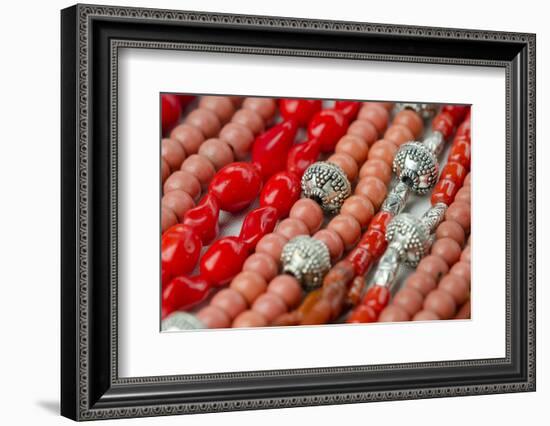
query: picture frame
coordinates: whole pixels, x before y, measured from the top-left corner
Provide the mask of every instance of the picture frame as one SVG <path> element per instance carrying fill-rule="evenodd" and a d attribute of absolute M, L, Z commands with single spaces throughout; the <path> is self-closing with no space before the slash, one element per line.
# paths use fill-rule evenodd
<path fill-rule="evenodd" d="M 74 420 L 85 420 L 258 409 L 530 391 L 535 391 L 535 110 L 535 56 L 536 36 L 532 34 L 255 16 L 88 5 L 76 5 L 61 11 L 62 92 L 61 145 L 62 174 L 61 361 L 61 414 Z M 304 57 L 503 68 L 506 78 L 506 230 L 506 338 L 505 357 L 463 360 L 312 368 L 139 377 L 119 377 L 118 336 L 118 210 L 117 89 L 121 79 L 117 72 L 117 48 L 122 46 L 143 49 L 181 49 L 275 56 L 294 55 Z"/>

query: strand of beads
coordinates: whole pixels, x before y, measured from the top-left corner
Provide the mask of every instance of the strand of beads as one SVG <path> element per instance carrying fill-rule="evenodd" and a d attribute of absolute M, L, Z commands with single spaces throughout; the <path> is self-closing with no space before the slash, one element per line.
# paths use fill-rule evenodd
<path fill-rule="evenodd" d="M 163 231 L 174 224 L 182 221 L 185 213 L 193 208 L 203 189 L 207 187 L 217 170 L 237 159 L 244 159 L 248 153 L 254 140 L 254 136 L 261 132 L 276 114 L 276 102 L 269 98 L 246 98 L 242 104 L 242 108 L 235 112 L 236 100 L 226 97 L 204 96 L 199 103 L 199 107 L 188 115 L 183 123 L 172 130 L 169 142 L 163 142 L 163 149 L 170 158 L 170 165 L 175 171 L 165 181 L 163 187 L 164 194 L 161 204 L 161 226 Z M 177 152 L 176 145 L 182 149 Z M 170 151 L 165 151 L 168 145 Z M 181 165 L 176 167 L 179 160 Z"/>
<path fill-rule="evenodd" d="M 467 171 L 463 165 L 451 160 L 456 144 L 462 144 L 465 139 L 461 136 L 464 131 L 460 130 L 455 137 L 450 153 L 448 162 L 443 169 L 438 183 L 431 197 L 432 207 L 419 219 L 407 213 L 397 214 L 387 226 L 386 233 L 386 239 L 389 244 L 384 251 L 377 269 L 373 278 L 373 284 L 368 289 L 359 307 L 354 310 L 348 318 L 347 322 L 372 322 L 377 321 L 382 311 L 389 304 L 391 289 L 394 284 L 400 264 L 405 263 L 415 268 L 429 249 L 431 242 L 431 235 L 443 218 L 454 196 L 464 181 Z M 393 306 L 386 311 L 384 318 L 403 318 L 407 318 L 407 312 L 398 306 Z M 451 109 L 444 108 L 440 115 L 454 113 L 454 127 L 457 121 L 466 114 L 467 110 L 463 108 L 460 115 L 456 106 Z M 469 114 L 463 127 L 469 126 Z M 404 302 L 406 298 L 400 297 L 397 302 Z M 447 194 L 452 186 L 451 199 Z M 443 243 L 437 242 L 432 250 Z M 451 128 L 447 134 L 453 133 Z M 407 299 L 410 303 L 412 310 L 412 302 Z"/>
<path fill-rule="evenodd" d="M 386 195 L 386 186 L 391 178 L 391 170 L 387 162 L 391 163 L 398 144 L 404 142 L 405 137 L 418 136 L 423 132 L 423 122 L 419 115 L 412 111 L 407 110 L 398 113 L 385 134 L 383 139 L 373 144 L 368 153 L 368 159 L 362 167 L 363 174 L 355 189 L 356 196 L 347 200 L 342 207 L 342 216 L 352 218 L 359 223 L 354 241 L 348 237 L 348 251 L 354 244 L 362 231 L 369 223 L 375 212 L 379 207 Z M 341 294 L 343 287 L 334 284 L 337 277 L 349 281 L 353 276 L 353 265 L 346 260 L 338 263 L 332 268 L 324 279 L 322 287 L 309 293 L 299 308 L 289 313 L 280 315 L 272 324 L 277 325 L 317 324 L 326 322 L 335 317 L 342 299 Z M 338 227 L 334 230 L 338 240 L 342 240 L 346 237 L 344 231 L 350 235 L 349 226 Z M 337 223 L 337 217 L 330 223 Z M 331 232 L 330 225 L 326 231 Z M 333 261 L 337 260 L 341 256 L 337 256 Z"/>

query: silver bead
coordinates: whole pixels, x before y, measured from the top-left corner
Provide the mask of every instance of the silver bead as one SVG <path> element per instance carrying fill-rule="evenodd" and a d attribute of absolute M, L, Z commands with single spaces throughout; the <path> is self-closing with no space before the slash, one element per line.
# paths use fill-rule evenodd
<path fill-rule="evenodd" d="M 426 194 L 435 184 L 437 179 L 439 168 L 437 158 L 429 147 L 420 142 L 414 141 L 401 145 L 394 158 L 393 165 L 393 170 L 400 181 L 406 184 L 416 193 L 420 195 Z"/>
<path fill-rule="evenodd" d="M 443 220 L 448 206 L 443 203 L 437 203 L 425 212 L 421 218 L 421 220 L 426 228 L 428 229 L 430 233 L 434 232 L 439 225 Z"/>
<path fill-rule="evenodd" d="M 380 209 L 381 211 L 390 212 L 394 216 L 398 215 L 403 209 L 408 199 L 409 194 L 411 190 L 408 185 L 402 182 L 398 182 L 391 190 L 386 197 Z"/>
<path fill-rule="evenodd" d="M 302 235 L 291 239 L 284 247 L 281 256 L 281 261 L 283 265 L 283 272 L 293 275 L 301 284 L 306 289 L 312 289 L 320 286 L 324 276 L 330 268 L 330 254 L 326 245 L 322 242 L 311 237 Z"/>
<path fill-rule="evenodd" d="M 396 248 L 400 253 L 400 257 L 403 262 L 411 266 L 415 267 L 428 251 L 430 247 L 430 230 L 423 220 L 408 213 L 402 213 L 394 218 L 388 225 L 386 233 L 386 238 L 390 246 Z"/>
<path fill-rule="evenodd" d="M 328 162 L 319 161 L 313 164 L 306 169 L 301 181 L 303 196 L 315 200 L 327 214 L 334 214 L 338 213 L 343 203 L 351 194 L 351 185 L 345 173 L 338 165 Z"/>
<path fill-rule="evenodd" d="M 417 103 L 397 103 L 395 107 L 395 111 L 396 113 L 406 109 L 412 110 L 419 114 L 425 120 L 433 117 L 437 112 L 437 106 L 433 104 Z"/>
<path fill-rule="evenodd" d="M 202 329 L 206 328 L 204 324 L 194 315 L 186 312 L 174 312 L 164 319 L 161 326 L 162 331 L 180 331 L 187 330 Z"/>

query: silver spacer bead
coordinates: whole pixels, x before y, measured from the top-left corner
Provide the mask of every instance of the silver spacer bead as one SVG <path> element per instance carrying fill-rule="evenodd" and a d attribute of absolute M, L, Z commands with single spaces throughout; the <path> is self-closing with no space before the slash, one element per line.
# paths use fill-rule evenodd
<path fill-rule="evenodd" d="M 408 109 L 412 110 L 419 114 L 424 120 L 434 117 L 438 110 L 437 106 L 433 104 L 419 103 L 397 103 L 394 108 L 396 113 L 397 113 L 403 110 Z"/>
<path fill-rule="evenodd" d="M 386 232 L 386 238 L 390 246 L 395 247 L 400 251 L 400 259 L 405 263 L 415 268 L 419 262 L 427 253 L 430 247 L 430 230 L 423 220 L 416 217 L 408 213 L 402 213 L 395 217 L 388 225 Z"/>
<path fill-rule="evenodd" d="M 439 225 L 443 220 L 448 206 L 443 203 L 437 203 L 425 212 L 421 218 L 421 220 L 426 228 L 428 229 L 430 233 L 433 233 Z"/>
<path fill-rule="evenodd" d="M 407 185 L 417 194 L 422 195 L 427 193 L 436 184 L 439 168 L 437 158 L 428 146 L 420 142 L 414 141 L 401 145 L 394 158 L 393 165 L 393 170 L 399 180 Z"/>
<path fill-rule="evenodd" d="M 409 194 L 411 190 L 408 185 L 403 182 L 398 182 L 391 190 L 388 194 L 383 203 L 380 210 L 382 211 L 389 212 L 394 216 L 398 215 L 403 209 L 408 199 Z"/>
<path fill-rule="evenodd" d="M 161 328 L 162 331 L 181 331 L 186 330 L 205 329 L 206 327 L 195 315 L 185 312 L 174 312 L 167 317 L 162 321 Z"/>
<path fill-rule="evenodd" d="M 327 214 L 335 214 L 339 212 L 341 207 L 344 202 L 351 194 L 351 185 L 345 173 L 338 165 L 328 162 L 319 161 L 313 164 L 306 169 L 301 181 L 301 185 L 304 197 L 310 198 L 316 201 Z"/>
<path fill-rule="evenodd" d="M 329 270 L 331 266 L 329 250 L 324 243 L 311 237 L 302 235 L 291 239 L 284 247 L 281 256 L 281 261 L 283 265 L 283 272 L 293 275 L 301 284 L 306 289 L 311 289 L 319 287 L 322 283 L 323 277 Z"/>

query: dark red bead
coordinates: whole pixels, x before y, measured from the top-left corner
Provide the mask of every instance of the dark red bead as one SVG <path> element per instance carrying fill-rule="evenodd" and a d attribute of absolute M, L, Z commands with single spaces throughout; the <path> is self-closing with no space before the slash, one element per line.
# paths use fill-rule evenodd
<path fill-rule="evenodd" d="M 174 277 L 191 272 L 198 260 L 202 246 L 201 239 L 193 229 L 186 225 L 179 224 L 171 227 L 163 233 L 161 241 L 161 268 L 165 270 L 166 280 L 170 280 Z"/>
<path fill-rule="evenodd" d="M 353 101 L 336 101 L 334 108 L 339 111 L 341 111 L 349 122 L 355 120 L 361 107 L 361 102 Z"/>
<path fill-rule="evenodd" d="M 331 109 L 319 111 L 311 120 L 308 127 L 308 138 L 318 138 L 321 144 L 321 152 L 332 152 L 340 138 L 345 135 L 348 125 L 348 121 L 342 112 Z"/>
<path fill-rule="evenodd" d="M 171 280 L 162 292 L 162 317 L 165 317 L 174 311 L 179 310 L 186 310 L 191 308 L 204 300 L 209 293 L 210 287 L 206 280 L 199 276 L 192 277 L 180 276 Z"/>
<path fill-rule="evenodd" d="M 372 307 L 364 305 L 360 305 L 355 309 L 352 312 L 349 316 L 346 321 L 348 323 L 369 323 L 376 322 L 378 318 L 377 314 Z"/>
<path fill-rule="evenodd" d="M 371 220 L 368 227 L 369 230 L 376 230 L 381 232 L 385 234 L 387 227 L 389 223 L 393 218 L 393 214 L 389 212 L 385 211 L 379 211 Z"/>
<path fill-rule="evenodd" d="M 248 250 L 253 250 L 260 239 L 265 235 L 273 231 L 278 219 L 278 213 L 276 207 L 260 207 L 249 212 L 244 219 L 239 236 L 239 238 L 248 248 Z"/>
<path fill-rule="evenodd" d="M 461 187 L 466 176 L 467 172 L 465 168 L 460 163 L 451 161 L 444 166 L 441 172 L 439 179 L 442 180 L 446 179 L 454 182 L 459 187 Z"/>
<path fill-rule="evenodd" d="M 384 308 L 388 305 L 391 295 L 389 289 L 384 286 L 379 285 L 375 285 L 368 289 L 364 298 L 363 299 L 362 304 L 371 307 L 375 311 L 378 316 Z"/>
<path fill-rule="evenodd" d="M 285 119 L 294 119 L 300 127 L 305 127 L 314 114 L 321 110 L 322 106 L 322 100 L 293 99 L 279 99 L 279 108 L 281 116 Z"/>
<path fill-rule="evenodd" d="M 265 180 L 274 174 L 285 169 L 286 165 L 287 155 L 293 144 L 298 127 L 294 120 L 287 120 L 276 125 L 260 135 L 255 139 L 252 150 L 252 160 L 260 166 L 262 178 Z"/>
<path fill-rule="evenodd" d="M 234 213 L 244 209 L 250 205 L 258 195 L 260 191 L 262 182 L 258 168 L 252 164 L 243 162 L 234 162 L 225 166 L 216 173 L 209 186 L 209 192 L 216 197 L 222 210 Z"/>
<path fill-rule="evenodd" d="M 384 252 L 387 246 L 386 238 L 384 233 L 374 229 L 368 229 L 364 235 L 360 243 L 360 247 L 364 248 L 372 254 L 375 259 L 378 259 Z"/>
<path fill-rule="evenodd" d="M 449 114 L 444 112 L 440 112 L 434 119 L 432 123 L 432 130 L 441 132 L 445 140 L 449 139 L 453 132 L 455 127 L 454 121 L 453 117 Z"/>
<path fill-rule="evenodd" d="M 362 247 L 356 247 L 347 255 L 346 259 L 354 265 L 355 275 L 362 276 L 366 274 L 370 268 L 374 260 L 374 258 L 369 251 Z"/>
<path fill-rule="evenodd" d="M 214 286 L 220 286 L 227 283 L 242 270 L 243 265 L 248 255 L 248 249 L 245 243 L 236 237 L 230 236 L 219 239 L 213 243 L 203 255 L 200 264 L 200 271 L 203 278 Z"/>
<path fill-rule="evenodd" d="M 265 184 L 260 195 L 260 206 L 270 206 L 276 208 L 280 219 L 289 215 L 290 210 L 296 201 L 299 199 L 301 191 L 301 183 L 297 176 L 289 172 L 281 172 L 272 176 Z"/>
<path fill-rule="evenodd" d="M 218 232 L 218 223 L 220 207 L 217 198 L 212 194 L 208 193 L 197 206 L 187 211 L 184 216 L 182 223 L 195 230 L 204 245 L 209 244 L 214 239 Z"/>
<path fill-rule="evenodd" d="M 287 170 L 292 173 L 301 178 L 306 169 L 315 162 L 317 161 L 320 151 L 320 143 L 318 139 L 314 139 L 295 145 L 289 152 L 287 158 Z"/>
<path fill-rule="evenodd" d="M 162 130 L 164 136 L 177 124 L 181 114 L 181 108 L 179 100 L 176 95 L 167 94 L 163 94 L 161 97 L 161 112 Z"/>
<path fill-rule="evenodd" d="M 470 170 L 471 153 L 471 149 L 470 144 L 465 140 L 458 140 L 453 142 L 448 158 L 448 162 L 457 162 L 461 164 L 466 170 Z"/>
<path fill-rule="evenodd" d="M 446 105 L 442 108 L 442 112 L 448 113 L 453 119 L 453 122 L 455 127 L 464 119 L 470 108 L 469 106 L 461 105 Z"/>
<path fill-rule="evenodd" d="M 191 95 L 176 95 L 179 101 L 182 110 L 186 108 L 196 97 Z"/>
<path fill-rule="evenodd" d="M 446 179 L 440 179 L 434 188 L 432 192 L 431 199 L 431 204 L 434 205 L 438 203 L 442 203 L 448 206 L 453 202 L 459 187 L 454 181 Z"/>

